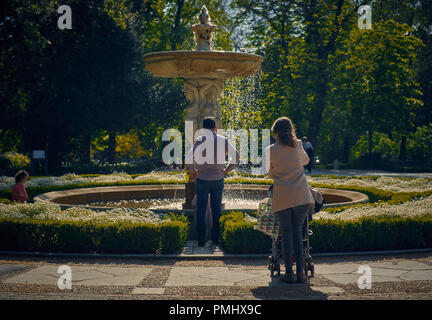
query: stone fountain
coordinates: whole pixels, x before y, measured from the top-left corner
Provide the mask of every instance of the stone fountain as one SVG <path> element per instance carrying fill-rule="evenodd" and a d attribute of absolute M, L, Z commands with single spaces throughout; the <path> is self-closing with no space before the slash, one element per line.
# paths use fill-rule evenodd
<path fill-rule="evenodd" d="M 255 54 L 235 52 L 214 51 L 211 47 L 211 41 L 212 33 L 218 28 L 211 21 L 207 8 L 203 6 L 198 18 L 200 23 L 190 26 L 195 35 L 196 51 L 169 51 L 146 54 L 144 58 L 147 68 L 154 76 L 164 78 L 184 78 L 184 92 L 189 102 L 188 106 L 185 110 L 185 121 L 193 121 L 194 132 L 202 127 L 202 120 L 208 116 L 213 116 L 216 121 L 216 125 L 218 129 L 222 128 L 220 107 L 217 102 L 224 88 L 224 80 L 237 77 L 245 77 L 253 74 L 260 70 L 263 57 Z M 190 179 L 186 186 L 186 201 L 183 209 L 192 209 L 191 202 L 195 192 L 195 182 Z"/>

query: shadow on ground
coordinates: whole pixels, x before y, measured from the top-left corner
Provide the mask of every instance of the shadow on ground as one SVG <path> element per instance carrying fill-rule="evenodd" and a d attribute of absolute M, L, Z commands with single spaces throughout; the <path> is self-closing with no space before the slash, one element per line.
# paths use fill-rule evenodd
<path fill-rule="evenodd" d="M 292 284 L 285 283 L 281 281 L 279 277 L 271 277 L 271 281 L 269 282 L 269 286 L 264 287 L 258 287 L 251 290 L 252 295 L 258 299 L 269 300 L 284 300 L 288 299 L 299 300 L 328 300 L 328 295 L 318 290 L 314 290 L 309 283 L 299 284 L 296 283 Z"/>

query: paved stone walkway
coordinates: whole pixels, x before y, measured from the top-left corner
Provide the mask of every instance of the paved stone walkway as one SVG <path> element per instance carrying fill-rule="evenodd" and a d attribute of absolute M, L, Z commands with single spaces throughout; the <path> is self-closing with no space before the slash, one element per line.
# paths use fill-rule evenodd
<path fill-rule="evenodd" d="M 0 299 L 120 299 L 384 299 L 409 299 L 413 298 L 432 299 L 432 254 L 418 254 L 390 257 L 355 257 L 347 259 L 325 258 L 315 259 L 315 278 L 310 278 L 307 284 L 287 284 L 281 281 L 279 277 L 271 277 L 265 260 L 170 260 L 162 261 L 128 260 L 94 260 L 22 258 L 0 258 Z M 59 277 L 58 268 L 63 265 L 70 265 L 72 273 L 72 289 L 60 290 L 57 285 Z M 360 289 L 357 283 L 362 273 L 357 273 L 361 266 L 371 267 L 372 289 Z"/>

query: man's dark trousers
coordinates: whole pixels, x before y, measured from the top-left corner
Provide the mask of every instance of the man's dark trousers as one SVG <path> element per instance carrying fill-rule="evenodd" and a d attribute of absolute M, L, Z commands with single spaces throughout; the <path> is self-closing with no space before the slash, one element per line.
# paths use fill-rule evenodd
<path fill-rule="evenodd" d="M 197 229 L 198 239 L 199 245 L 204 245 L 206 239 L 205 238 L 206 225 L 205 222 L 206 212 L 208 201 L 208 196 L 210 193 L 210 202 L 212 213 L 212 229 L 211 238 L 213 243 L 218 243 L 220 234 L 220 225 L 219 220 L 221 215 L 222 197 L 223 190 L 224 186 L 224 179 L 214 181 L 202 180 L 197 178 L 196 181 L 197 207 Z"/>

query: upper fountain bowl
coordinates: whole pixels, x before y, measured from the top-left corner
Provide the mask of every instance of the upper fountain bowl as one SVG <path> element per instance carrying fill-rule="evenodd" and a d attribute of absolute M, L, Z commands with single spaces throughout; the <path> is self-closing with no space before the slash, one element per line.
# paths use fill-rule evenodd
<path fill-rule="evenodd" d="M 147 69 L 154 75 L 158 77 L 167 78 L 202 79 L 217 79 L 224 80 L 230 78 L 243 77 L 251 75 L 259 71 L 262 62 L 264 58 L 256 54 L 235 52 L 213 51 L 165 51 L 146 54 L 144 57 Z"/>

